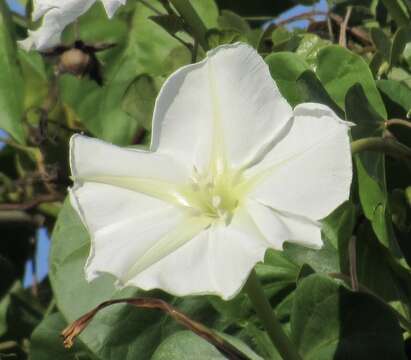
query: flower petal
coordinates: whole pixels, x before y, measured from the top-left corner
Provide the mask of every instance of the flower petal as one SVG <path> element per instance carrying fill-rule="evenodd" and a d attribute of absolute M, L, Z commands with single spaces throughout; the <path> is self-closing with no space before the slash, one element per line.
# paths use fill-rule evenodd
<path fill-rule="evenodd" d="M 70 199 L 73 206 L 81 217 L 91 236 L 91 251 L 85 268 L 87 281 L 91 281 L 101 273 L 110 273 L 121 279 L 127 274 L 139 258 L 144 254 L 163 237 L 184 220 L 185 216 L 181 209 L 163 201 L 132 191 L 105 184 L 93 183 L 87 183 L 73 187 L 70 192 Z"/>
<path fill-rule="evenodd" d="M 245 211 L 238 210 L 235 214 L 230 225 L 220 224 L 215 224 L 200 233 L 181 247 L 149 268 L 132 278 L 126 285 L 133 285 L 146 290 L 158 288 L 179 296 L 207 294 L 214 294 L 226 299 L 234 297 L 241 289 L 255 264 L 263 259 L 266 248 L 270 246 L 262 237 Z"/>
<path fill-rule="evenodd" d="M 116 186 L 140 192 L 173 202 L 178 201 L 178 186 L 186 184 L 189 179 L 190 173 L 187 172 L 185 167 L 181 166 L 171 155 L 152 153 L 129 148 L 123 148 L 95 139 L 80 135 L 74 135 L 70 141 L 70 165 L 74 182 L 90 182 L 110 184 Z"/>
<path fill-rule="evenodd" d="M 246 44 L 237 43 L 230 45 L 223 45 L 209 52 L 202 62 L 184 67 L 175 72 L 163 85 L 156 103 L 153 121 L 153 139 L 152 148 L 167 153 L 176 153 L 186 163 L 195 164 L 197 168 L 206 171 L 213 157 L 225 155 L 225 160 L 234 167 L 241 167 L 250 162 L 262 151 L 270 145 L 275 137 L 291 117 L 293 111 L 280 93 L 270 74 L 267 66 L 255 50 Z"/>
<path fill-rule="evenodd" d="M 340 204 L 348 199 L 352 177 L 352 163 L 348 131 L 350 123 L 345 122 L 338 118 L 333 111 L 324 105 L 307 103 L 299 105 L 295 108 L 293 123 L 288 133 L 265 157 L 262 161 L 247 171 L 246 176 L 254 187 L 249 196 L 254 199 L 277 210 L 299 215 L 315 220 L 322 219 Z"/>
<path fill-rule="evenodd" d="M 272 248 L 279 250 L 282 250 L 285 241 L 292 242 L 312 248 L 320 249 L 323 243 L 321 236 L 321 225 L 317 222 L 311 220 L 304 217 L 277 211 L 258 202 L 253 200 L 248 200 L 246 206 L 249 213 L 254 222 L 268 242 L 272 244 Z"/>
<path fill-rule="evenodd" d="M 73 22 L 90 8 L 97 0 L 35 0 L 32 17 L 34 21 L 38 21 L 43 15 L 44 17 L 41 27 L 34 31 L 28 31 L 29 37 L 24 40 L 19 42 L 21 47 L 28 51 L 34 48 L 38 50 L 46 50 L 59 44 L 61 35 L 66 26 Z M 125 3 L 125 0 L 101 0 L 109 17 L 112 17 L 116 9 L 121 5 Z"/>
<path fill-rule="evenodd" d="M 127 0 L 101 0 L 103 4 L 106 11 L 108 17 L 111 18 L 112 18 L 114 14 L 121 5 L 125 5 L 126 1 Z"/>

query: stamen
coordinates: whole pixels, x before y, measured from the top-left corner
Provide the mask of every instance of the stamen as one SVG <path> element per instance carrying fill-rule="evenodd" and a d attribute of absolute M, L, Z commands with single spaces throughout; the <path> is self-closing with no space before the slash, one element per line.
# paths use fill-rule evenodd
<path fill-rule="evenodd" d="M 217 195 L 213 195 L 215 196 L 212 196 L 212 204 L 214 208 L 218 208 L 221 203 L 221 197 Z"/>

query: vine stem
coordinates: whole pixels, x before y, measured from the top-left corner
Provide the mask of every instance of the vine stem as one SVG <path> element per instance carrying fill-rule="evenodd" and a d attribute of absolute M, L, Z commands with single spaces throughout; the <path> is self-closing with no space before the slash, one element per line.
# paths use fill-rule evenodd
<path fill-rule="evenodd" d="M 410 128 L 411 128 L 411 121 L 409 121 L 401 119 L 389 119 L 391 120 L 386 120 L 385 124 L 386 124 L 387 128 L 388 126 L 397 125 L 404 126 Z"/>
<path fill-rule="evenodd" d="M 284 331 L 281 324 L 277 318 L 276 318 L 269 302 L 265 295 L 264 291 L 254 270 L 252 270 L 246 283 L 244 288 L 247 293 L 256 312 L 274 345 L 284 360 L 302 360 L 301 356 L 297 353 L 296 346 L 291 341 Z"/>
<path fill-rule="evenodd" d="M 383 152 L 395 157 L 410 159 L 411 157 L 411 148 L 410 148 L 395 140 L 396 139 L 377 137 L 369 137 L 353 141 L 351 145 L 352 154 L 356 154 L 363 151 L 368 151 Z"/>
<path fill-rule="evenodd" d="M 206 39 L 206 35 L 207 29 L 203 22 L 193 7 L 189 0 L 170 0 L 171 3 L 187 24 L 192 35 L 199 43 L 206 52 L 209 48 Z"/>

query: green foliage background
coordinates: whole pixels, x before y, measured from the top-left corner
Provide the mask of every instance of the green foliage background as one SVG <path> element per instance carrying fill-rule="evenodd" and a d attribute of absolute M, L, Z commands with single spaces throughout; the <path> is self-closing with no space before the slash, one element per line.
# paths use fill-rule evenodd
<path fill-rule="evenodd" d="M 214 347 L 185 329 L 161 312 L 116 305 L 99 314 L 81 335 L 72 349 L 64 349 L 59 334 L 65 326 L 104 300 L 128 296 L 150 296 L 165 299 L 193 319 L 213 328 L 252 359 L 280 359 L 279 355 L 269 340 L 244 293 L 227 303 L 213 296 L 176 298 L 159 291 L 147 293 L 130 289 L 119 291 L 113 286 L 113 278 L 105 275 L 89 285 L 84 279 L 83 268 L 89 249 L 89 237 L 76 214 L 64 198 L 70 183 L 67 159 L 68 139 L 73 133 L 81 132 L 121 145 L 146 146 L 150 140 L 151 118 L 155 98 L 162 83 L 176 69 L 204 56 L 205 52 L 193 38 L 186 19 L 167 13 L 166 0 L 129 0 L 110 21 L 99 2 L 63 33 L 67 53 L 78 39 L 90 46 L 116 45 L 87 56 L 96 60 L 85 68 L 71 68 L 62 60 L 64 51 L 25 52 L 17 47 L 16 40 L 24 38 L 28 28 L 37 27 L 29 19 L 33 3 L 26 1 L 27 16 L 10 13 L 4 0 L 0 0 L 0 126 L 10 135 L 0 154 L 0 358 L 65 359 L 218 359 L 223 357 Z M 351 133 L 355 170 L 350 199 L 323 221 L 324 247 L 318 252 L 287 243 L 283 252 L 268 251 L 264 263 L 257 264 L 257 273 L 273 308 L 304 359 L 320 360 L 339 359 L 406 359 L 411 357 L 411 213 L 411 123 L 407 120 L 411 112 L 411 0 L 329 0 L 329 12 L 316 17 L 308 10 L 303 17 L 309 20 L 307 28 L 290 30 L 288 26 L 295 19 L 287 19 L 276 25 L 270 21 L 297 3 L 311 5 L 316 1 L 304 0 L 268 1 L 190 0 L 208 31 L 203 41 L 210 48 L 229 42 L 244 41 L 255 47 L 264 58 L 282 93 L 293 106 L 303 102 L 317 102 L 329 105 L 343 118 L 356 124 Z M 48 278 L 28 290 L 21 287 L 25 261 L 33 256 L 36 244 L 32 242 L 36 229 L 45 225 L 53 234 Z M 103 84 L 96 82 L 96 65 L 101 73 Z"/>

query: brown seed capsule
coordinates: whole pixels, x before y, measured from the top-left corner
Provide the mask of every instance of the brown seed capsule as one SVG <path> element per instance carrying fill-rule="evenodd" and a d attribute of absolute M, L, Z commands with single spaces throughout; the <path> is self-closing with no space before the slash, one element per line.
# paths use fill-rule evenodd
<path fill-rule="evenodd" d="M 70 73 L 74 75 L 82 75 L 86 72 L 88 67 L 90 63 L 90 55 L 83 51 L 75 48 L 71 48 L 63 53 L 60 57 L 60 61 L 58 67 L 60 73 Z"/>

